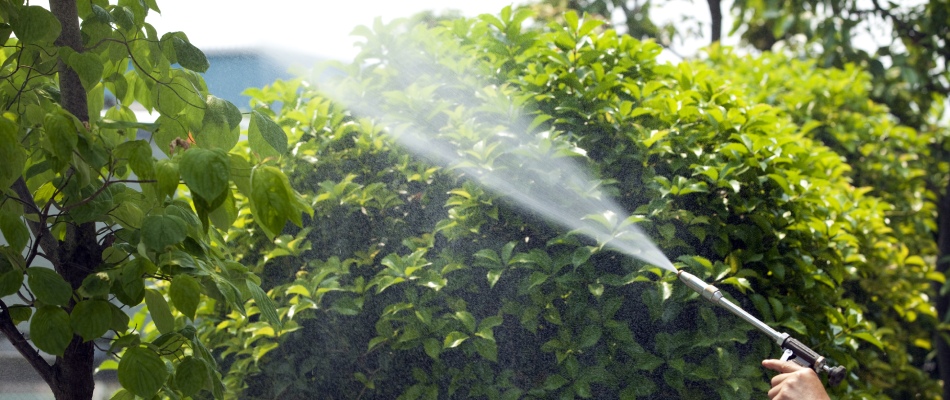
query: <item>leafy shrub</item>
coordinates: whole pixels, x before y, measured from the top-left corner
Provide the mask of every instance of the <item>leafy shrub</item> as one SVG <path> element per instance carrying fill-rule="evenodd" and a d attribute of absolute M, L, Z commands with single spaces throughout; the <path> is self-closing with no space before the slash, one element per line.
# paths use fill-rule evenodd
<path fill-rule="evenodd" d="M 214 313 L 214 304 L 206 304 L 202 336 L 213 343 L 221 363 L 231 368 L 224 380 L 230 391 L 245 398 L 759 398 L 768 389 L 768 373 L 758 365 L 779 350 L 764 334 L 700 300 L 673 275 L 551 224 L 540 213 L 518 206 L 520 198 L 488 191 L 478 184 L 479 171 L 495 171 L 529 192 L 543 190 L 532 178 L 560 172 L 532 169 L 529 158 L 573 159 L 594 177 L 586 196 L 613 196 L 678 266 L 716 284 L 741 306 L 846 367 L 851 373 L 844 384 L 831 390 L 842 398 L 937 397 L 937 383 L 922 370 L 935 321 L 928 299 L 931 279 L 942 279 L 925 260 L 935 250 L 927 232 L 934 217 L 928 191 L 919 185 L 920 166 L 861 145 L 859 150 L 846 135 L 859 135 L 863 139 L 884 131 L 910 147 L 923 145 L 914 139 L 915 131 L 894 125 L 860 87 L 841 92 L 810 86 L 825 96 L 804 114 L 793 98 L 807 95 L 810 85 L 827 85 L 843 78 L 841 71 L 812 69 L 777 55 L 744 58 L 714 50 L 708 60 L 677 65 L 658 64 L 659 45 L 618 35 L 597 21 L 568 14 L 563 25 L 523 29 L 530 13 L 505 9 L 500 15 L 455 20 L 430 28 L 405 22 L 362 30 L 363 54 L 351 64 L 314 76 L 336 75 L 333 96 L 326 96 L 320 78 L 277 83 L 249 91 L 261 116 L 273 117 L 296 145 L 281 157 L 282 168 L 315 209 L 301 230 L 286 230 L 271 244 L 250 222 L 259 216 L 240 214 L 228 240 L 245 251 L 244 264 L 253 265 L 278 305 L 285 329 L 277 333 L 248 309 L 247 315 Z M 451 166 L 394 144 L 394 138 L 424 131 L 431 136 L 425 147 L 447 146 L 460 157 Z M 788 85 L 753 85 L 744 71 L 763 71 L 782 64 L 802 91 L 788 91 Z M 865 106 L 847 115 L 827 111 L 842 101 Z M 895 220 L 887 213 L 917 208 Z M 867 79 L 860 71 L 848 70 L 848 76 Z M 856 120 L 871 120 L 866 130 Z"/>

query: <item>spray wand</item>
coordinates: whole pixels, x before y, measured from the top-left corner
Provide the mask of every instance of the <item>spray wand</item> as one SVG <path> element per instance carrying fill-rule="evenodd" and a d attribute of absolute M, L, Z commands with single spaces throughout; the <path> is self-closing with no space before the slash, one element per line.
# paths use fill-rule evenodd
<path fill-rule="evenodd" d="M 707 300 L 724 308 L 748 322 L 770 337 L 784 350 L 781 360 L 786 361 L 791 360 L 802 366 L 812 369 L 818 372 L 826 372 L 828 376 L 829 385 L 835 386 L 844 378 L 846 370 L 843 366 L 829 367 L 826 363 L 826 359 L 819 354 L 788 334 L 779 332 L 764 323 L 725 298 L 723 296 L 719 289 L 706 283 L 692 274 L 678 270 L 677 274 L 680 280 Z"/>

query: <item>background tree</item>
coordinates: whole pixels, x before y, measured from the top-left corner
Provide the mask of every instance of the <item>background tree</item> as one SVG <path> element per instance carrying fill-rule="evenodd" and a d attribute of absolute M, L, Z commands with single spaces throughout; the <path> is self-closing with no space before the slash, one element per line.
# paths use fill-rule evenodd
<path fill-rule="evenodd" d="M 858 169 L 853 175 L 858 185 L 869 185 L 880 197 L 897 196 L 919 197 L 930 203 L 925 211 L 933 216 L 933 223 L 905 228 L 910 251 L 937 265 L 942 274 L 950 269 L 946 255 L 950 254 L 950 189 L 947 162 L 949 149 L 944 108 L 950 88 L 947 42 L 950 38 L 950 5 L 942 1 L 896 2 L 821 1 L 803 0 L 777 2 L 737 0 L 732 3 L 731 10 L 734 22 L 730 35 L 737 35 L 742 45 L 761 51 L 777 50 L 815 60 L 814 67 L 842 68 L 851 63 L 872 74 L 870 98 L 888 107 L 888 111 L 902 124 L 915 128 L 931 144 L 914 155 L 896 147 L 890 155 L 906 158 L 928 172 L 922 186 L 915 184 L 912 192 L 895 191 L 890 181 L 877 180 L 880 176 L 874 163 L 861 148 L 866 142 L 883 140 L 901 142 L 918 138 L 854 135 L 844 136 L 827 134 L 828 126 L 820 128 L 819 140 L 847 156 Z M 650 2 L 589 0 L 571 1 L 550 0 L 539 3 L 553 8 L 549 15 L 556 15 L 559 9 L 573 9 L 622 19 L 635 36 L 654 37 L 658 35 L 637 30 L 636 26 L 651 26 Z M 941 380 L 950 382 L 950 348 L 944 327 L 934 333 L 943 339 L 934 341 Z M 720 39 L 720 0 L 708 0 L 712 24 L 709 36 L 714 43 Z M 945 320 L 950 308 L 950 298 L 940 284 L 933 298 L 941 320 Z M 667 28 L 671 32 L 694 29 L 687 20 Z M 895 210 L 892 214 L 896 217 L 922 211 L 915 207 Z M 919 181 L 918 177 L 894 177 Z M 949 384 L 944 396 L 950 397 Z"/>
<path fill-rule="evenodd" d="M 160 35 L 145 20 L 149 13 L 160 11 L 155 1 L 51 0 L 49 10 L 18 1 L 0 0 L 2 55 L 0 97 L 3 115 L 0 119 L 0 189 L 0 227 L 7 244 L 0 247 L 0 297 L 13 300 L 0 300 L 0 330 L 50 387 L 57 399 L 87 399 L 92 397 L 95 348 L 118 355 L 117 372 L 123 395 L 150 398 L 160 391 L 169 397 L 192 396 L 204 391 L 220 398 L 223 388 L 211 353 L 198 341 L 192 323 L 201 296 L 212 296 L 244 313 L 244 301 L 253 297 L 266 318 L 278 322 L 272 305 L 258 285 L 259 279 L 235 260 L 215 227 L 227 229 L 241 209 L 234 207 L 234 196 L 246 195 L 264 232 L 278 232 L 288 220 L 300 224 L 302 206 L 280 170 L 227 153 L 238 141 L 241 115 L 232 104 L 209 95 L 199 73 L 208 68 L 207 58 L 180 31 Z M 286 139 L 272 122 L 253 134 L 274 148 L 286 148 Z M 135 101 L 159 116 L 155 123 L 138 123 L 130 107 Z M 148 312 L 130 320 L 130 309 L 145 301 Z M 102 116 L 106 90 L 118 99 Z M 159 161 L 153 157 L 153 145 L 169 156 Z M 181 181 L 187 186 L 186 197 L 176 197 Z M 57 356 L 49 365 L 39 351 Z M 168 288 L 168 298 L 156 289 Z M 29 323 L 29 336 L 22 329 Z"/>
<path fill-rule="evenodd" d="M 536 168 L 533 159 L 572 159 L 593 176 L 589 186 L 567 185 L 547 197 L 568 198 L 567 191 L 616 199 L 678 265 L 720 285 L 743 306 L 777 328 L 788 331 L 852 371 L 846 384 L 832 389 L 840 398 L 938 398 L 939 387 L 923 368 L 931 334 L 938 321 L 928 299 L 933 281 L 943 279 L 913 248 L 933 241 L 905 242 L 916 226 L 931 229 L 933 204 L 911 194 L 927 180 L 921 164 L 905 156 L 906 148 L 925 156 L 930 138 L 890 118 L 886 109 L 869 101 L 871 76 L 858 68 L 824 69 L 779 53 L 747 58 L 712 49 L 707 59 L 673 66 L 656 62 L 661 47 L 604 29 L 599 20 L 566 13 L 562 22 L 529 28 L 530 12 L 505 9 L 500 15 L 447 21 L 435 27 L 402 22 L 359 30 L 363 52 L 352 64 L 333 66 L 344 90 L 328 93 L 319 79 L 289 81 L 248 91 L 264 115 L 273 116 L 297 150 L 280 164 L 316 210 L 304 230 L 289 230 L 271 245 L 256 229 L 229 232 L 274 299 L 286 330 L 281 335 L 249 317 L 208 312 L 200 331 L 220 356 L 229 392 L 248 398 L 304 398 L 320 391 L 360 398 L 576 398 L 755 398 L 767 391 L 768 374 L 758 363 L 777 354 L 775 344 L 746 324 L 701 302 L 672 276 L 554 225 L 511 194 L 488 192 L 475 176 L 499 172 L 526 193 L 544 193 L 537 182 L 561 177 L 563 168 Z M 434 154 L 409 152 L 395 140 L 415 132 L 430 134 L 424 147 L 444 147 L 459 159 L 446 165 Z M 850 144 L 852 137 L 890 137 L 861 147 L 864 159 L 843 157 L 849 147 L 822 145 L 825 136 Z M 893 197 L 853 185 L 859 173 L 892 184 Z M 898 214 L 915 206 L 923 212 Z"/>

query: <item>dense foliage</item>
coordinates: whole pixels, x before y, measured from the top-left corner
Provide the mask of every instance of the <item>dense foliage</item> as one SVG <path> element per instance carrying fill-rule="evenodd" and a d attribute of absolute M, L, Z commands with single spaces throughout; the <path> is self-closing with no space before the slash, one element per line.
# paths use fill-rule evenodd
<path fill-rule="evenodd" d="M 16 1 L 0 1 L 0 104 L 0 229 L 6 242 L 0 249 L 0 330 L 50 387 L 57 399 L 90 399 L 93 395 L 96 347 L 116 356 L 101 367 L 116 369 L 122 389 L 117 398 L 165 396 L 223 396 L 223 387 L 213 354 L 199 341 L 193 322 L 202 297 L 218 298 L 220 305 L 242 312 L 249 298 L 275 323 L 279 322 L 273 304 L 259 285 L 259 278 L 237 262 L 216 229 L 227 229 L 244 207 L 255 211 L 257 224 L 265 232 L 279 232 L 288 220 L 301 224 L 301 214 L 310 208 L 300 202 L 280 169 L 229 152 L 239 140 L 241 115 L 233 104 L 209 94 L 200 73 L 209 68 L 206 57 L 181 31 L 161 35 L 144 19 L 159 9 L 154 0 L 84 1 L 52 0 L 49 9 Z M 274 122 L 253 118 L 250 140 L 273 151 L 287 149 L 286 137 Z M 136 103 L 157 117 L 154 123 L 138 123 L 131 104 Z M 104 110 L 107 92 L 116 102 Z M 51 365 L 40 352 L 57 356 Z"/>
<path fill-rule="evenodd" d="M 432 28 L 403 22 L 357 31 L 365 37 L 362 54 L 351 65 L 338 65 L 305 81 L 291 81 L 249 91 L 263 116 L 274 118 L 294 144 L 279 162 L 315 211 L 300 230 L 286 230 L 275 242 L 249 224 L 258 214 L 242 213 L 225 239 L 241 250 L 243 265 L 253 265 L 277 305 L 284 329 L 277 332 L 250 311 L 245 316 L 204 303 L 202 334 L 228 372 L 224 379 L 230 394 L 247 398 L 310 398 L 316 395 L 353 398 L 638 398 L 761 398 L 768 387 L 768 375 L 758 363 L 777 354 L 775 343 L 737 318 L 702 302 L 671 275 L 552 224 L 508 194 L 488 192 L 478 182 L 480 173 L 505 175 L 529 192 L 538 184 L 531 177 L 560 172 L 532 170 L 527 158 L 571 159 L 595 176 L 590 187 L 563 186 L 614 198 L 678 265 L 727 291 L 741 306 L 850 369 L 845 383 L 830 390 L 841 398 L 937 397 L 938 386 L 923 369 L 936 321 L 928 297 L 932 280 L 943 281 L 924 260 L 936 251 L 928 236 L 935 212 L 919 179 L 924 172 L 912 157 L 928 141 L 912 129 L 898 125 L 868 99 L 869 77 L 859 69 L 821 70 L 780 55 L 742 58 L 714 49 L 707 60 L 671 66 L 656 63 L 659 46 L 602 29 L 598 21 L 570 14 L 543 29 L 524 29 L 528 12 L 506 9 L 500 15 L 450 21 Z M 413 154 L 393 142 L 416 131 L 429 135 L 429 146 L 454 149 L 448 166 L 435 156 Z M 884 134 L 888 141 L 855 143 Z M 269 156 L 248 148 L 250 157 Z M 332 86 L 319 81 L 333 75 Z"/>

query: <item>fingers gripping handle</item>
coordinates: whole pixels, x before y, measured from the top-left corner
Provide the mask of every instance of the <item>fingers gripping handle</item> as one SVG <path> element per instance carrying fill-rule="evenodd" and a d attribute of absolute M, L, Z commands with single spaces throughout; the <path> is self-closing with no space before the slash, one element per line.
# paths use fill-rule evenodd
<path fill-rule="evenodd" d="M 846 369 L 842 366 L 838 366 L 833 368 L 827 366 L 825 358 L 796 339 L 788 336 L 782 345 L 784 352 L 780 360 L 785 361 L 791 360 L 802 366 L 813 369 L 817 372 L 827 372 L 829 385 L 834 386 L 838 385 L 843 379 L 846 373 Z"/>

